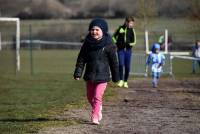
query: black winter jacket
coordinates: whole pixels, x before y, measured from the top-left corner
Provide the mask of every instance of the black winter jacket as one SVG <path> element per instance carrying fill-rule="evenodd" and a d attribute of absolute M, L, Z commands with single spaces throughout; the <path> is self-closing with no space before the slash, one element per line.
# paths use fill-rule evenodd
<path fill-rule="evenodd" d="M 88 44 L 84 43 L 83 46 L 82 46 L 77 59 L 76 66 L 74 73 L 74 78 L 80 78 L 82 75 L 85 65 L 86 65 L 84 76 L 85 77 L 83 77 L 85 81 L 91 81 L 97 83 L 106 82 L 110 81 L 111 78 L 110 71 L 112 75 L 112 81 L 115 82 L 119 81 L 119 70 L 118 65 L 119 67 L 116 51 L 117 53 L 117 49 L 115 45 L 113 45 L 111 41 L 106 41 L 104 45 L 104 46 L 94 49 L 92 48 L 90 44 Z"/>
<path fill-rule="evenodd" d="M 112 37 L 113 42 L 117 45 L 118 50 L 125 49 L 123 48 L 130 49 L 131 49 L 133 45 L 134 46 L 136 43 L 136 34 L 134 29 L 132 28 L 128 28 L 124 25 L 120 26 L 119 27 L 114 33 Z"/>

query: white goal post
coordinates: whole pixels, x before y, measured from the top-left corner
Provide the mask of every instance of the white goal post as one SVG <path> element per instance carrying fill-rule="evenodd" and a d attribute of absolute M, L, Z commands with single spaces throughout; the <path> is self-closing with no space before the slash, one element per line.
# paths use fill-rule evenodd
<path fill-rule="evenodd" d="M 161 51 L 161 53 L 165 54 L 166 58 L 164 67 L 163 68 L 163 73 L 164 73 L 168 74 L 173 75 L 173 65 L 172 65 L 174 57 L 175 58 L 191 60 L 200 60 L 199 58 L 195 58 L 190 56 L 191 55 L 190 52 L 182 51 L 169 51 L 168 46 L 168 29 L 166 29 L 162 31 L 158 30 L 155 32 L 159 32 L 163 34 L 161 35 L 164 35 L 164 42 L 165 48 L 164 46 L 164 51 Z M 150 48 L 152 44 L 149 43 L 151 39 L 152 35 L 151 35 L 153 32 L 146 30 L 145 31 L 145 39 L 146 53 L 147 55 L 151 53 L 151 48 Z M 156 39 L 155 43 L 158 43 Z M 145 73 L 148 74 L 148 71 Z"/>
<path fill-rule="evenodd" d="M 145 30 L 145 39 L 146 53 L 147 54 L 151 53 L 150 48 L 151 43 L 150 45 L 149 42 L 149 31 L 147 30 Z M 165 49 L 163 53 L 166 54 L 168 53 L 168 31 L 169 30 L 165 29 L 164 34 L 164 39 Z M 156 41 L 155 43 L 157 43 Z"/>
<path fill-rule="evenodd" d="M 14 18 L 0 17 L 0 23 L 1 21 L 8 22 L 15 22 L 16 24 L 16 72 L 20 71 L 20 51 L 19 53 L 20 47 L 20 19 L 18 18 Z M 1 33 L 0 35 L 1 37 Z M 0 43 L 1 45 L 1 41 Z"/>
<path fill-rule="evenodd" d="M 168 37 L 169 33 L 168 35 L 168 29 L 164 29 L 166 30 L 163 30 L 164 40 L 165 47 L 163 52 L 162 50 L 161 53 L 165 54 L 169 54 L 173 56 L 175 56 L 179 55 L 177 56 L 182 55 L 180 56 L 185 55 L 190 55 L 190 52 L 184 52 L 186 51 L 182 52 L 178 51 L 179 52 L 175 51 L 169 51 L 168 44 Z M 145 30 L 145 40 L 146 54 L 150 54 L 151 52 L 150 48 L 151 44 L 149 44 L 149 31 L 147 30 Z M 160 30 L 159 32 L 161 32 Z M 155 43 L 157 43 L 156 41 Z"/>

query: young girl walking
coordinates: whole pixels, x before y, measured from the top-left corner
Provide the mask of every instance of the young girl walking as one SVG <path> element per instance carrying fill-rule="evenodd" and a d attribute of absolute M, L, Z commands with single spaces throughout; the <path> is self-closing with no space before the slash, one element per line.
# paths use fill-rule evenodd
<path fill-rule="evenodd" d="M 78 56 L 74 73 L 74 79 L 78 81 L 81 77 L 85 66 L 86 66 L 85 72 L 83 77 L 86 82 L 87 96 L 87 98 L 92 108 L 91 117 L 91 119 L 92 123 L 98 125 L 100 120 L 102 119 L 102 101 L 103 95 L 107 85 L 107 82 L 110 81 L 112 75 L 112 81 L 114 82 L 118 82 L 119 80 L 119 72 L 117 54 L 116 55 L 117 50 L 116 46 L 112 44 L 112 40 L 110 35 L 108 33 L 108 27 L 107 23 L 104 19 L 98 18 L 92 20 L 89 26 L 89 32 L 85 39 Z"/>

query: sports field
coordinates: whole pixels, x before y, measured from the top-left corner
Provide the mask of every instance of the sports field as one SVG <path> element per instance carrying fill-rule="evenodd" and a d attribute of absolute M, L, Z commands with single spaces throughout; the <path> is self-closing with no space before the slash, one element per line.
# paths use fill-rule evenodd
<path fill-rule="evenodd" d="M 87 104 L 85 96 L 85 85 L 83 80 L 79 81 L 73 81 L 73 72 L 77 56 L 78 50 L 33 50 L 31 60 L 31 54 L 29 50 L 20 50 L 21 58 L 21 71 L 15 74 L 15 54 L 12 50 L 7 52 L 1 51 L 0 54 L 0 132 L 4 134 L 10 134 L 37 133 L 40 129 L 48 127 L 65 127 L 74 124 L 80 124 L 83 122 L 78 118 L 68 118 L 68 116 L 63 116 L 65 112 L 74 108 L 81 108 L 86 106 Z M 192 36 L 194 31 L 191 31 L 191 21 L 186 21 L 184 24 L 182 19 L 176 21 L 164 19 L 162 20 L 153 22 L 148 26 L 154 29 L 164 29 L 166 25 L 167 28 L 176 33 L 185 33 L 178 40 L 187 38 Z M 175 78 L 176 80 L 183 79 L 194 79 L 198 81 L 200 73 L 195 74 L 191 74 L 192 70 L 192 63 L 188 60 L 175 59 L 173 62 L 173 69 L 174 77 L 168 76 L 163 76 L 164 79 L 170 79 Z M 46 25 L 54 24 L 56 20 L 46 21 L 30 21 L 22 22 L 23 27 L 22 30 L 22 34 L 28 34 L 28 26 L 30 23 L 36 26 L 35 30 L 36 34 L 40 28 Z M 113 99 L 117 99 L 117 92 L 119 89 L 112 83 L 110 83 L 105 97 L 105 101 Z M 113 26 L 112 24 L 112 20 L 108 20 L 111 31 L 111 33 L 116 26 L 124 21 L 122 20 L 113 20 Z M 83 22 L 72 20 L 70 21 L 60 21 L 66 25 L 71 22 L 74 25 L 79 26 L 80 23 L 86 25 L 89 20 L 83 21 Z M 140 37 L 139 44 L 143 42 L 143 38 L 142 23 L 138 23 L 138 34 Z M 136 76 L 132 76 L 130 80 L 133 84 Z M 143 78 L 139 77 L 136 81 L 142 82 Z M 165 87 L 171 83 L 169 82 L 162 86 Z M 172 25 L 175 23 L 181 24 L 178 26 Z M 151 81 L 148 77 L 146 82 Z M 134 85 L 132 84 L 133 90 L 135 90 Z M 190 42 L 194 38 L 189 38 Z M 161 77 L 161 82 L 166 82 L 162 79 Z M 193 81 L 186 86 L 194 83 Z"/>
<path fill-rule="evenodd" d="M 73 72 L 77 54 L 79 52 L 76 50 L 41 50 L 33 51 L 33 71 L 31 76 L 30 57 L 30 51 L 22 50 L 21 53 L 21 71 L 16 74 L 9 72 L 9 67 L 0 68 L 5 70 L 0 77 L 0 118 L 0 131 L 4 133 L 28 133 L 37 132 L 40 128 L 53 125 L 54 126 L 63 126 L 79 123 L 79 120 L 69 120 L 67 117 L 59 119 L 57 116 L 67 110 L 76 107 L 83 107 L 86 103 L 84 85 L 84 81 L 73 81 Z M 176 78 L 178 79 L 182 77 L 185 77 L 189 79 L 192 77 L 200 77 L 199 73 L 195 75 L 191 74 L 191 62 L 183 60 L 185 61 L 178 60 L 173 63 L 174 67 L 174 73 Z M 116 87 L 111 83 L 111 88 L 110 86 L 106 93 L 107 98 L 112 98 L 114 94 L 113 89 L 114 91 Z M 8 74 L 4 73 L 8 70 Z"/>

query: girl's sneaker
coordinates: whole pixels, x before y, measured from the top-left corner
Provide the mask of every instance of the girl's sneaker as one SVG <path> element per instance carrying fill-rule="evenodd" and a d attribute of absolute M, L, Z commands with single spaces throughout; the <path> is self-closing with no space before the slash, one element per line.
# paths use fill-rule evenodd
<path fill-rule="evenodd" d="M 124 87 L 126 88 L 130 87 L 128 85 L 128 82 L 124 82 Z"/>
<path fill-rule="evenodd" d="M 92 120 L 92 124 L 97 125 L 99 125 L 100 124 L 98 120 L 94 119 Z"/>
<path fill-rule="evenodd" d="M 121 79 L 117 85 L 120 87 L 122 87 L 124 85 L 124 81 L 122 80 Z"/>

